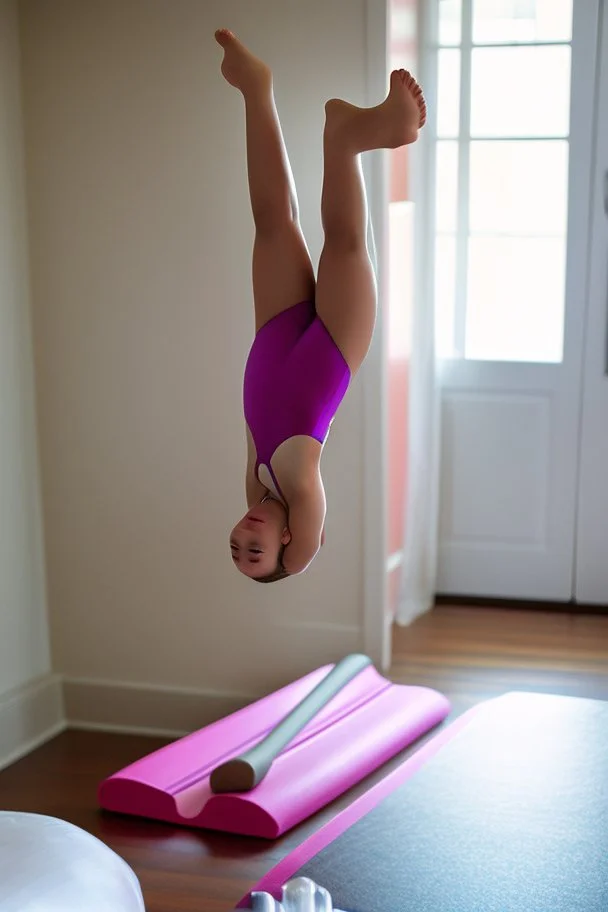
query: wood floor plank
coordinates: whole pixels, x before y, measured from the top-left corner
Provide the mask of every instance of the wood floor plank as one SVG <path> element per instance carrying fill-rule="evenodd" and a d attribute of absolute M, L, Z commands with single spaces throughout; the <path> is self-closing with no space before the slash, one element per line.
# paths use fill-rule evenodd
<path fill-rule="evenodd" d="M 163 739 L 70 730 L 0 773 L 0 808 L 49 814 L 71 822 L 98 836 L 124 857 L 140 877 L 148 912 L 227 912 L 259 877 L 319 826 L 404 759 L 406 751 L 320 814 L 275 843 L 184 829 L 158 823 L 126 819 L 97 811 L 96 784 L 104 777 L 165 743 Z M 548 692 L 608 700 L 608 617 L 504 609 L 441 605 L 410 627 L 394 629 L 392 677 L 396 682 L 427 685 L 441 690 L 453 701 L 453 717 L 477 702 L 510 690 Z"/>

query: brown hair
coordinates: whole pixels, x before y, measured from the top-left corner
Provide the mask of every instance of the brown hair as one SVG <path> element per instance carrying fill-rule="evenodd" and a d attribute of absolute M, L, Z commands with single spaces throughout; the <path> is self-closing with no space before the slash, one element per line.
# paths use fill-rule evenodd
<path fill-rule="evenodd" d="M 282 560 L 285 549 L 285 545 L 282 545 L 278 555 L 276 567 L 271 573 L 260 577 L 251 577 L 256 581 L 262 583 L 270 583 L 284 579 L 290 575 L 283 565 Z"/>

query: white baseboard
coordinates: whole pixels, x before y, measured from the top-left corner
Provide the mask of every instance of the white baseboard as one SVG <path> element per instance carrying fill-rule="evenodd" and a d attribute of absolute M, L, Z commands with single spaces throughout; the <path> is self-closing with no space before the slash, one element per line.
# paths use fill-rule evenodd
<path fill-rule="evenodd" d="M 66 728 L 60 676 L 49 674 L 0 696 L 0 769 L 7 767 L 62 731 Z"/>
<path fill-rule="evenodd" d="M 259 693 L 235 693 L 93 679 L 65 676 L 63 680 L 63 694 L 68 727 L 72 728 L 143 734 L 165 737 L 179 737 L 220 719 L 265 695 L 272 687 L 263 687 Z M 332 656 L 360 650 L 360 629 L 354 626 L 298 622 L 294 624 L 284 623 L 277 628 L 276 639 L 297 637 L 301 656 L 319 654 L 319 641 L 323 642 L 326 655 L 318 664 L 332 661 Z M 285 683 L 306 673 L 304 668 L 294 673 L 287 668 L 277 672 L 277 677 Z"/>
<path fill-rule="evenodd" d="M 63 682 L 63 691 L 68 728 L 142 734 L 171 738 L 180 737 L 215 721 L 241 708 L 256 698 L 250 695 L 218 693 L 157 686 L 83 679 L 65 678 Z"/>
<path fill-rule="evenodd" d="M 232 693 L 53 675 L 0 698 L 0 768 L 20 758 L 66 728 L 138 734 L 169 738 L 180 737 L 233 713 L 268 693 L 266 689 L 259 693 Z M 284 625 L 291 637 L 296 631 L 303 656 L 317 647 L 321 635 L 328 654 L 326 661 L 332 661 L 330 655 L 359 651 L 360 629 L 354 626 L 309 624 Z"/>

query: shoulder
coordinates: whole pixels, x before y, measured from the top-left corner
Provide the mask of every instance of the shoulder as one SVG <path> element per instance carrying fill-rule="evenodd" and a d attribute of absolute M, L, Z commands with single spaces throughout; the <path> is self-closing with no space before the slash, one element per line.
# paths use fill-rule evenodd
<path fill-rule="evenodd" d="M 272 458 L 272 466 L 285 492 L 290 508 L 293 500 L 299 497 L 305 497 L 318 486 L 322 485 L 320 477 L 320 462 L 323 446 L 318 440 L 304 435 L 297 435 L 286 440 L 276 450 Z"/>
<path fill-rule="evenodd" d="M 297 575 L 303 573 L 310 565 L 316 556 L 320 548 L 317 536 L 299 536 L 291 540 L 290 544 L 286 548 L 282 560 L 282 564 L 289 575 Z"/>
<path fill-rule="evenodd" d="M 283 565 L 290 574 L 301 573 L 309 566 L 321 547 L 326 508 L 325 494 L 320 474 L 316 472 L 316 476 L 312 476 L 294 488 L 289 505 L 289 528 L 291 539 L 285 550 L 283 557 Z"/>

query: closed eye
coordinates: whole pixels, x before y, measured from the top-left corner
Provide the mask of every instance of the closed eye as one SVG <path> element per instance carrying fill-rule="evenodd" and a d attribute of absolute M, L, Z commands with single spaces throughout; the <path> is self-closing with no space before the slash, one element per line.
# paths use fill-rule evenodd
<path fill-rule="evenodd" d="M 264 553 L 262 549 L 256 548 L 249 548 L 247 551 L 248 555 L 252 555 L 248 558 L 248 563 L 252 564 L 256 564 L 260 562 L 257 556 Z M 240 547 L 232 540 L 230 544 L 233 561 L 239 564 L 239 557 Z"/>

